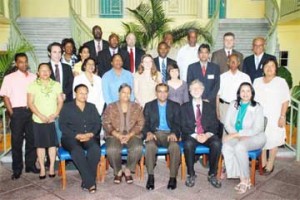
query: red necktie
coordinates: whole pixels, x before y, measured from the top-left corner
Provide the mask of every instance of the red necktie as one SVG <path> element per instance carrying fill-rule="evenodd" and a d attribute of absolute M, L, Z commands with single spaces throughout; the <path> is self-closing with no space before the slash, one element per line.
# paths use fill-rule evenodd
<path fill-rule="evenodd" d="M 135 67 L 134 58 L 133 50 L 134 49 L 130 48 L 130 54 L 129 52 L 130 60 L 130 70 L 133 74 L 135 70 L 134 71 Z"/>
<path fill-rule="evenodd" d="M 196 115 L 196 126 L 197 134 L 203 134 L 204 131 L 202 125 L 201 120 L 202 116 L 200 108 L 200 104 L 195 105 L 197 106 Z"/>
<path fill-rule="evenodd" d="M 206 68 L 204 64 L 202 67 L 202 73 L 204 77 L 206 73 Z"/>

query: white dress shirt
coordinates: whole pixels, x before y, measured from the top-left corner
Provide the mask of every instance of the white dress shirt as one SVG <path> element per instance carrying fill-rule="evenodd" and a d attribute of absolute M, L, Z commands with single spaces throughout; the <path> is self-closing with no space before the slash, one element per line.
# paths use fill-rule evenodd
<path fill-rule="evenodd" d="M 94 40 L 94 42 L 96 53 L 99 51 L 101 51 L 103 50 L 103 40 L 101 39 L 100 41 Z M 98 48 L 98 43 L 100 43 L 100 50 Z"/>
<path fill-rule="evenodd" d="M 263 53 L 259 55 L 258 56 L 254 54 L 254 59 L 256 70 L 260 67 L 262 68 L 262 66 L 259 66 L 259 64 L 262 58 L 264 53 Z"/>
<path fill-rule="evenodd" d="M 58 64 L 57 62 L 60 76 L 60 83 L 62 87 L 63 83 L 62 85 L 63 81 L 63 74 L 62 65 L 60 61 Z M 56 69 L 55 63 L 51 60 L 51 62 L 50 60 L 51 66 L 54 74 L 54 78 L 56 74 L 55 75 Z"/>

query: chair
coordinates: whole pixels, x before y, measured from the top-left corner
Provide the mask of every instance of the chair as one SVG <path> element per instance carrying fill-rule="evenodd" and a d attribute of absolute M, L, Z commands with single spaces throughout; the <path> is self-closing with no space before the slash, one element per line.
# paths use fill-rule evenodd
<path fill-rule="evenodd" d="M 106 159 L 107 151 L 106 143 L 101 146 L 101 154 L 100 161 L 99 173 L 97 173 L 97 180 L 103 182 L 104 182 L 106 174 L 106 170 L 108 169 L 109 165 L 108 159 Z M 144 156 L 142 156 L 139 164 L 137 164 L 136 169 L 136 177 L 140 177 L 140 180 L 143 180 L 144 168 Z M 122 156 L 127 156 L 128 154 L 128 149 L 126 148 L 122 148 L 121 153 Z M 143 151 L 144 153 L 144 148 Z"/>
<path fill-rule="evenodd" d="M 72 160 L 70 153 L 62 147 L 59 147 L 58 150 L 59 165 L 58 168 L 58 175 L 61 176 L 62 189 L 65 190 L 66 186 L 66 160 Z M 99 161 L 97 168 L 97 179 L 99 176 L 100 162 Z"/>

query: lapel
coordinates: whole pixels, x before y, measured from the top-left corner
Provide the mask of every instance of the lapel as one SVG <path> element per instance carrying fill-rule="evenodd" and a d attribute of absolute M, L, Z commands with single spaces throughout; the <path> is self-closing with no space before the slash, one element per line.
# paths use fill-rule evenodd
<path fill-rule="evenodd" d="M 195 113 L 194 115 L 193 105 L 192 101 L 190 101 L 187 108 L 187 114 L 188 118 L 192 121 L 193 124 L 196 124 Z"/>
<path fill-rule="evenodd" d="M 157 70 L 160 71 L 159 58 L 157 57 L 155 58 L 154 59 L 154 60 Z"/>
<path fill-rule="evenodd" d="M 49 64 L 51 71 L 51 73 L 50 78 L 54 80 L 55 80 L 54 72 L 52 67 L 51 62 L 47 63 Z"/>
<path fill-rule="evenodd" d="M 264 61 L 265 61 L 267 57 L 266 53 L 263 53 L 263 55 L 260 61 L 259 65 L 258 70 L 262 70 L 262 65 Z"/>
<path fill-rule="evenodd" d="M 152 113 L 154 113 L 153 118 L 154 116 L 154 121 L 157 122 L 157 127 L 155 128 L 158 128 L 160 122 L 159 121 L 159 113 L 158 104 L 158 100 L 155 100 L 154 102 Z"/>

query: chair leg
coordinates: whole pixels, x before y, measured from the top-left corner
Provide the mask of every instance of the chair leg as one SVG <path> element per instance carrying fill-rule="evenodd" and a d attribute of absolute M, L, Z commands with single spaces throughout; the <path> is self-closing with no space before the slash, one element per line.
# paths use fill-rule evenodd
<path fill-rule="evenodd" d="M 260 155 L 258 159 L 259 165 L 259 174 L 262 175 L 263 175 L 263 171 L 262 162 L 262 155 Z"/>
<path fill-rule="evenodd" d="M 96 176 L 97 182 L 100 182 L 101 180 L 101 161 L 99 161 L 97 167 L 97 175 Z"/>
<path fill-rule="evenodd" d="M 183 153 L 181 156 L 181 180 L 184 181 L 185 181 L 186 177 L 186 166 L 185 157 Z"/>
<path fill-rule="evenodd" d="M 218 163 L 218 168 L 217 177 L 220 181 L 221 177 L 222 169 L 223 157 L 224 156 L 220 155 Z"/>
<path fill-rule="evenodd" d="M 60 163 L 61 172 L 62 184 L 62 189 L 65 190 L 66 186 L 66 167 L 65 160 L 61 160 Z"/>
<path fill-rule="evenodd" d="M 101 156 L 100 161 L 100 172 L 101 176 L 100 181 L 103 182 L 104 182 L 105 177 L 106 173 L 106 164 L 107 162 L 105 156 L 103 156 L 105 155 Z"/>
<path fill-rule="evenodd" d="M 146 157 L 142 156 L 140 162 L 140 180 L 144 180 L 144 162 L 145 158 Z"/>
<path fill-rule="evenodd" d="M 202 157 L 203 162 L 203 166 L 207 167 L 205 166 L 207 166 L 207 162 L 208 158 L 206 154 L 203 154 Z"/>
<path fill-rule="evenodd" d="M 109 168 L 109 161 L 110 160 L 106 159 L 106 170 L 110 169 Z"/>
<path fill-rule="evenodd" d="M 255 183 L 255 171 L 256 159 L 251 159 L 251 179 L 250 177 L 251 181 L 251 183 L 254 187 Z"/>
<path fill-rule="evenodd" d="M 170 155 L 168 153 L 166 156 L 166 163 L 168 168 L 170 168 Z"/>
<path fill-rule="evenodd" d="M 58 176 L 61 176 L 62 174 L 61 166 L 61 162 L 59 160 L 58 167 Z"/>

